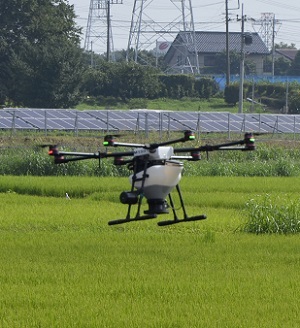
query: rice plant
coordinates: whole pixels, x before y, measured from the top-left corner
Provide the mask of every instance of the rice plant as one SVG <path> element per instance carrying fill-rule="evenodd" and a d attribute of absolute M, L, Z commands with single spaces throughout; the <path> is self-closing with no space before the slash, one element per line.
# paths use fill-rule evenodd
<path fill-rule="evenodd" d="M 273 199 L 269 193 L 256 199 L 251 199 L 246 205 L 248 212 L 248 218 L 242 230 L 246 232 L 258 234 L 294 234 L 300 232 L 300 207 L 299 200 L 283 200 L 278 197 Z"/>

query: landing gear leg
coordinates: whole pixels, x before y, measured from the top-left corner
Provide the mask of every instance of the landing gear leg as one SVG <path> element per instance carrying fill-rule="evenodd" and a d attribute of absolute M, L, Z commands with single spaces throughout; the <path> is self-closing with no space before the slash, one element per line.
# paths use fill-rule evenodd
<path fill-rule="evenodd" d="M 171 205 L 173 213 L 174 218 L 173 220 L 169 220 L 163 221 L 158 222 L 158 225 L 161 226 L 170 225 L 179 223 L 183 222 L 187 222 L 194 221 L 203 220 L 207 218 L 206 215 L 201 215 L 190 217 L 188 217 L 185 207 L 183 199 L 179 185 L 177 183 L 176 188 L 176 189 L 178 193 L 180 202 L 184 217 L 183 219 L 178 219 L 178 217 L 175 209 L 173 200 L 171 194 L 169 194 L 170 205 Z"/>
<path fill-rule="evenodd" d="M 134 173 L 132 178 L 132 182 L 130 194 L 132 194 L 136 193 L 137 195 L 137 202 L 133 202 L 138 204 L 137 212 L 134 218 L 130 218 L 131 211 L 131 207 L 133 203 L 129 203 L 128 206 L 127 214 L 125 219 L 114 220 L 107 223 L 110 225 L 114 225 L 121 224 L 133 221 L 137 221 L 151 219 L 155 218 L 158 216 L 155 214 L 149 214 L 141 216 L 140 213 L 143 198 L 144 198 L 143 192 L 144 188 L 145 181 L 147 177 L 146 171 L 147 169 L 148 162 L 149 161 L 145 160 L 143 175 L 141 179 L 142 183 L 141 187 L 138 191 L 134 192 L 134 185 L 137 180 L 136 175 L 136 170 L 135 168 Z"/>

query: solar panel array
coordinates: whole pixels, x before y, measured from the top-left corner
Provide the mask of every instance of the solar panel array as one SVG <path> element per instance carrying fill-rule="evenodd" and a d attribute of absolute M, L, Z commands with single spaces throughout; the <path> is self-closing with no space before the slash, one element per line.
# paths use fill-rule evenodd
<path fill-rule="evenodd" d="M 248 131 L 266 133 L 300 133 L 300 115 L 268 114 L 236 114 L 224 112 L 179 112 L 152 110 L 87 110 L 81 111 L 73 109 L 31 109 L 23 108 L 17 109 L 7 108 L 0 110 L 0 129 L 41 130 L 57 130 L 76 131 L 80 130 L 115 131 L 176 131 L 189 130 L 201 132 L 243 132 Z"/>

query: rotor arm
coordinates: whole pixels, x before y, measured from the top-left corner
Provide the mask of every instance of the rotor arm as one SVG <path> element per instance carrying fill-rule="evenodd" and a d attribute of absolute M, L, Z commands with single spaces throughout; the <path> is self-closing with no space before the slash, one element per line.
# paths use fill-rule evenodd
<path fill-rule="evenodd" d="M 244 139 L 242 140 L 225 143 L 214 145 L 206 145 L 197 147 L 185 148 L 176 148 L 174 149 L 174 153 L 178 153 L 191 152 L 203 151 L 207 152 L 219 150 L 237 150 L 248 151 L 255 150 L 255 140 L 252 134 L 250 133 L 246 133 Z M 233 147 L 235 146 L 244 146 L 242 147 Z"/>
<path fill-rule="evenodd" d="M 181 138 L 173 140 L 165 141 L 167 142 L 156 143 L 150 144 L 147 148 L 151 149 L 155 149 L 161 146 L 164 146 L 173 144 L 181 142 L 193 141 L 195 138 L 195 136 L 193 132 L 189 130 L 185 131 L 184 132 L 184 136 Z"/>
<path fill-rule="evenodd" d="M 98 156 L 99 157 L 91 156 L 81 156 L 77 157 L 65 158 L 65 157 L 60 155 L 56 155 L 54 159 L 55 164 L 61 164 L 70 162 L 74 161 L 78 161 L 83 160 L 95 158 L 101 158 Z"/>
<path fill-rule="evenodd" d="M 99 152 L 95 153 L 75 152 L 59 151 L 57 146 L 49 146 L 49 150 L 48 153 L 49 155 L 54 157 L 54 160 L 55 164 L 61 164 L 70 162 L 74 161 L 78 161 L 90 159 L 98 159 L 107 158 L 113 157 L 114 159 L 114 164 L 117 165 L 122 165 L 127 163 L 127 161 L 124 161 L 123 158 L 125 156 L 133 156 L 134 153 L 132 151 L 124 152 Z"/>
<path fill-rule="evenodd" d="M 70 162 L 75 161 L 77 161 L 89 159 L 99 159 L 101 158 L 101 154 L 100 152 L 96 153 L 92 153 L 74 152 L 69 152 L 59 151 L 57 147 L 58 146 L 49 146 L 49 148 L 48 155 L 54 157 L 54 163 L 57 164 L 61 164 Z M 72 156 L 70 157 L 64 157 L 66 156 Z"/>

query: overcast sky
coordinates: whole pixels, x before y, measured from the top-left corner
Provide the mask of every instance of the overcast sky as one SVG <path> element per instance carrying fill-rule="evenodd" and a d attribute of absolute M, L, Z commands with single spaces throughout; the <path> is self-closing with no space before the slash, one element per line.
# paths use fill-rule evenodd
<path fill-rule="evenodd" d="M 267 29 L 262 26 L 262 14 L 270 13 L 275 15 L 275 43 L 285 42 L 289 44 L 294 43 L 299 50 L 300 48 L 300 0 L 248 0 L 240 1 L 240 6 L 237 0 L 228 0 L 230 19 L 230 31 L 241 31 L 241 24 L 237 20 L 237 15 L 241 18 L 242 8 L 247 19 L 245 22 L 245 31 L 254 32 L 258 32 Z M 193 13 L 195 25 L 195 30 L 212 31 L 225 31 L 225 0 L 192 0 Z M 128 44 L 130 24 L 131 23 L 134 0 L 123 0 L 123 4 L 115 4 L 111 5 L 111 14 L 114 48 L 115 50 L 126 49 Z M 165 30 L 168 22 L 182 21 L 181 0 L 148 0 L 143 3 L 145 3 L 143 20 L 161 22 L 161 25 Z M 90 5 L 91 1 L 103 3 L 105 0 L 69 0 L 70 4 L 74 5 L 78 25 L 83 28 L 83 42 L 86 35 L 86 28 Z M 93 49 L 97 52 L 105 52 L 105 33 L 102 38 L 102 44 L 97 40 L 99 49 Z M 93 23 L 94 28 L 99 29 L 99 33 L 105 32 L 105 27 L 98 27 Z M 166 35 L 165 38 L 171 42 L 175 35 Z M 139 8 L 141 0 L 135 1 Z M 187 9 L 189 1 L 185 0 Z"/>

